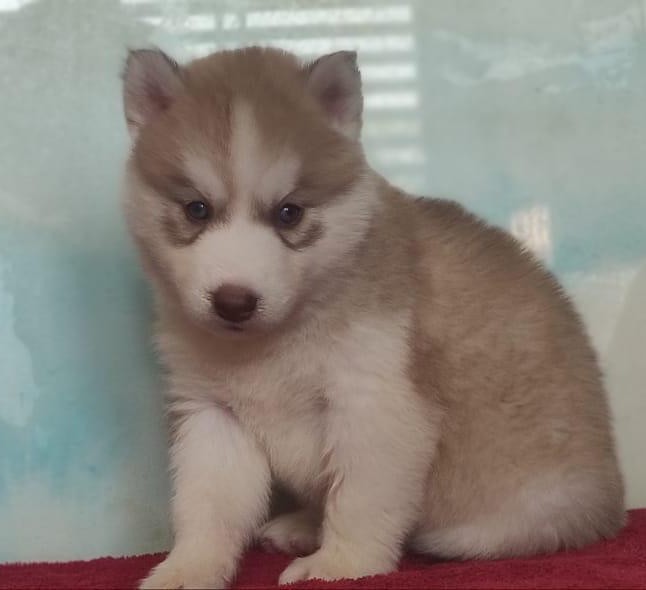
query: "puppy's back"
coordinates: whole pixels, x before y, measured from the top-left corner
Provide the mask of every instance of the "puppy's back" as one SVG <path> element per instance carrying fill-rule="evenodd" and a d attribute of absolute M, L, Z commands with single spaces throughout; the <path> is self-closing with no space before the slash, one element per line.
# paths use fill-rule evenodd
<path fill-rule="evenodd" d="M 470 556 L 483 554 L 477 547 L 486 546 L 491 554 L 507 555 L 578 546 L 600 537 L 611 536 L 622 525 L 624 516 L 622 479 L 617 464 L 605 391 L 599 365 L 579 316 L 553 276 L 509 234 L 488 225 L 452 202 L 428 199 L 415 202 L 418 220 L 418 272 L 422 282 L 417 308 L 419 334 L 416 340 L 416 359 L 428 359 L 426 375 L 422 368 L 418 386 L 430 389 L 445 413 L 441 440 L 433 468 L 434 482 L 429 491 L 429 520 L 436 529 L 456 526 L 460 521 L 514 523 L 515 527 L 501 533 L 499 524 L 486 529 L 489 535 L 501 534 L 498 544 L 478 542 L 475 532 L 471 545 L 446 548 L 447 556 Z"/>

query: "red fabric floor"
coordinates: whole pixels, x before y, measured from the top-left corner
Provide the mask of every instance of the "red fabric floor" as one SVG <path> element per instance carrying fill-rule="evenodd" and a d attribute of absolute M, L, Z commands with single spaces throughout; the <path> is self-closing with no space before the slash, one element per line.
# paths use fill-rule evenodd
<path fill-rule="evenodd" d="M 630 511 L 628 525 L 617 539 L 597 544 L 581 551 L 527 559 L 457 563 L 453 562 L 433 563 L 427 558 L 413 557 L 405 559 L 399 571 L 389 575 L 350 581 L 326 583 L 315 581 L 296 585 L 300 588 L 337 588 L 468 589 L 481 588 L 494 589 L 529 588 L 613 589 L 646 588 L 646 509 Z M 135 588 L 137 582 L 157 563 L 162 559 L 162 555 L 146 555 L 126 558 L 103 558 L 89 561 L 48 564 L 18 564 L 0 565 L 0 589 L 118 589 Z M 274 588 L 279 574 L 289 561 L 288 557 L 254 552 L 249 553 L 243 563 L 235 588 L 263 589 Z"/>

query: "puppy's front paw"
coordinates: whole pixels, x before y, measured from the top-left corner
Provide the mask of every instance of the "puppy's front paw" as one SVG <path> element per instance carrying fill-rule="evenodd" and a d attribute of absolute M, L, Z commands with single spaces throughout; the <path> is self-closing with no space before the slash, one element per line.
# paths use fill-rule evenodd
<path fill-rule="evenodd" d="M 296 555 L 307 555 L 319 548 L 319 524 L 313 515 L 306 511 L 300 511 L 281 515 L 264 525 L 258 533 L 258 539 L 263 548 L 267 551 L 276 551 Z"/>
<path fill-rule="evenodd" d="M 225 570 L 211 560 L 181 559 L 171 553 L 166 559 L 152 570 L 139 586 L 140 590 L 165 590 L 188 589 L 224 589 L 230 585 Z"/>
<path fill-rule="evenodd" d="M 309 556 L 296 559 L 284 570 L 279 579 L 279 584 L 288 584 L 313 579 L 330 580 L 351 579 L 380 574 L 388 573 L 394 570 L 395 566 L 389 561 L 379 562 L 362 561 L 360 557 L 356 559 L 357 553 L 332 552 L 321 549 L 315 553 Z"/>

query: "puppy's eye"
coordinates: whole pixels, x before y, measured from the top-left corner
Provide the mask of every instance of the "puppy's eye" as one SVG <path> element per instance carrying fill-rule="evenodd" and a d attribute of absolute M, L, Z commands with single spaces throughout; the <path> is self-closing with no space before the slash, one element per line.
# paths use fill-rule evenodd
<path fill-rule="evenodd" d="M 303 214 L 303 208 L 294 204 L 287 203 L 280 206 L 277 213 L 277 221 L 280 226 L 287 227 L 292 227 L 296 225 L 301 221 Z"/>
<path fill-rule="evenodd" d="M 199 221 L 203 221 L 207 219 L 210 214 L 210 210 L 207 204 L 201 201 L 192 201 L 185 206 L 185 210 L 188 217 L 193 220 Z"/>

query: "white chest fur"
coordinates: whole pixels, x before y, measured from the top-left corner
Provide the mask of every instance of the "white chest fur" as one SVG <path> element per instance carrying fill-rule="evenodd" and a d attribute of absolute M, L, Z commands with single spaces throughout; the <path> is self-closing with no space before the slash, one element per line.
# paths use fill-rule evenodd
<path fill-rule="evenodd" d="M 319 362 L 304 363 L 302 355 L 284 353 L 256 362 L 253 366 L 230 372 L 228 381 L 233 389 L 228 405 L 246 429 L 252 432 L 266 453 L 274 476 L 300 493 L 309 493 L 320 479 L 326 411 L 323 390 L 324 385 L 323 372 Z"/>
<path fill-rule="evenodd" d="M 165 362 L 170 370 L 170 399 L 208 404 L 215 403 L 231 411 L 247 431 L 251 433 L 266 453 L 274 477 L 301 495 L 315 492 L 321 480 L 324 429 L 326 422 L 326 407 L 324 390 L 327 379 L 325 346 L 297 340 L 282 342 L 279 348 L 270 349 L 246 362 L 231 358 L 228 354 L 223 355 L 217 349 L 173 331 L 161 333 L 157 340 Z"/>

